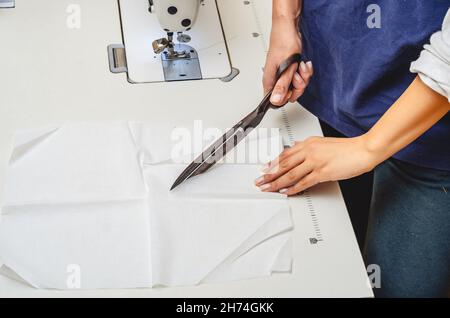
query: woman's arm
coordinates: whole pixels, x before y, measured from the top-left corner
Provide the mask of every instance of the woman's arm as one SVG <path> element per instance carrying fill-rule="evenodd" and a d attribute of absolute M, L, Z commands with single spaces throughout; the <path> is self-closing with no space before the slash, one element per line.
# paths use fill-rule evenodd
<path fill-rule="evenodd" d="M 430 45 L 426 45 L 419 59 L 412 64 L 411 71 L 420 74 L 410 86 L 373 127 L 368 133 L 356 138 L 328 138 L 314 137 L 299 143 L 282 153 L 278 159 L 269 164 L 265 171 L 266 175 L 256 180 L 256 184 L 264 191 L 278 191 L 290 195 L 298 193 L 320 182 L 333 181 L 351 178 L 369 171 L 379 164 L 410 144 L 423 134 L 450 111 L 450 9 L 440 31 L 434 34 L 431 38 Z"/>
<path fill-rule="evenodd" d="M 416 78 L 407 90 L 391 107 L 369 132 L 359 137 L 353 138 L 328 138 L 314 137 L 299 143 L 282 153 L 277 160 L 271 162 L 265 170 L 265 174 L 255 182 L 263 191 L 276 191 L 289 195 L 294 195 L 322 182 L 347 179 L 371 171 L 374 167 L 411 143 L 424 133 L 450 111 L 450 104 L 447 99 L 423 83 L 420 79 Z"/>
<path fill-rule="evenodd" d="M 411 86 L 405 93 L 381 119 L 368 134 L 368 148 L 381 156 L 380 160 L 385 159 L 405 147 L 421 135 L 448 112 L 450 97 L 450 8 L 443 23 L 442 30 L 432 35 L 429 45 L 425 46 L 418 60 L 412 63 L 411 71 L 419 74 Z M 399 123 L 395 129 L 390 126 L 395 122 Z M 406 121 L 401 119 L 406 117 Z"/>
<path fill-rule="evenodd" d="M 277 22 L 281 20 L 284 22 L 288 22 L 293 23 L 296 28 L 297 26 L 298 20 L 300 16 L 301 10 L 302 0 L 273 0 L 273 4 L 272 17 L 273 22 Z"/>
<path fill-rule="evenodd" d="M 263 84 L 265 93 L 274 88 L 271 101 L 274 105 L 281 106 L 285 104 L 289 101 L 294 102 L 302 95 L 312 75 L 313 71 L 312 62 L 307 63 L 295 64 L 288 69 L 278 81 L 276 81 L 276 73 L 279 66 L 283 61 L 293 54 L 300 53 L 302 49 L 300 35 L 298 29 L 298 22 L 301 14 L 302 0 L 273 0 L 272 23 L 272 28 L 269 49 L 264 70 Z M 292 82 L 294 89 L 289 89 Z"/>
<path fill-rule="evenodd" d="M 445 115 L 450 111 L 450 104 L 446 98 L 439 94 L 423 83 L 418 76 L 411 85 L 400 98 L 384 115 L 365 136 L 367 150 L 373 154 L 376 164 L 382 162 L 410 144 L 427 131 Z"/>
<path fill-rule="evenodd" d="M 447 97 L 450 102 L 450 9 L 449 9 L 444 21 L 442 31 L 433 34 L 430 40 L 430 44 L 425 45 L 424 49 L 421 54 L 418 60 L 412 63 L 411 68 L 411 72 L 419 74 L 422 81 L 428 86 L 440 94 Z"/>

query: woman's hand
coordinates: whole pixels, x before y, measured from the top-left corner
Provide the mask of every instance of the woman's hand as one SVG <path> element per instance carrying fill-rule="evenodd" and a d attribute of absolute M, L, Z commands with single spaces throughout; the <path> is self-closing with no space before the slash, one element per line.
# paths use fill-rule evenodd
<path fill-rule="evenodd" d="M 352 138 L 334 138 L 312 137 L 302 142 L 298 142 L 292 147 L 286 150 L 275 160 L 266 165 L 263 171 L 265 174 L 254 182 L 263 192 L 278 192 L 291 196 L 299 193 L 319 183 L 347 179 L 357 176 L 370 171 L 379 163 L 375 155 L 366 147 L 366 136 Z"/>
<path fill-rule="evenodd" d="M 277 82 L 276 75 L 278 67 L 290 56 L 302 51 L 300 35 L 297 28 L 297 22 L 289 19 L 280 19 L 273 22 L 269 51 L 267 56 L 266 63 L 264 70 L 263 82 L 264 92 L 266 95 L 273 87 L 274 91 L 271 99 L 271 103 L 276 106 L 283 106 L 289 101 L 294 102 L 302 95 L 308 84 L 313 73 L 313 66 L 311 62 L 296 64 L 292 65 L 281 77 Z"/>

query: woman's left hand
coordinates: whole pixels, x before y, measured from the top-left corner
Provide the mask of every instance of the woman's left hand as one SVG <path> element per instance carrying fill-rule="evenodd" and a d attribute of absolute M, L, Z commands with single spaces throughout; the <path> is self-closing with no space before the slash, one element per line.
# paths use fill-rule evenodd
<path fill-rule="evenodd" d="M 330 181 L 334 181 L 348 179 L 363 174 L 372 170 L 378 163 L 375 155 L 368 150 L 366 146 L 366 135 L 353 138 L 334 138 L 312 137 L 302 142 L 298 142 L 292 147 L 282 152 L 278 158 L 266 165 L 263 171 L 264 175 L 256 180 L 255 183 L 263 192 L 279 192 L 289 196 L 297 194 L 319 183 Z"/>

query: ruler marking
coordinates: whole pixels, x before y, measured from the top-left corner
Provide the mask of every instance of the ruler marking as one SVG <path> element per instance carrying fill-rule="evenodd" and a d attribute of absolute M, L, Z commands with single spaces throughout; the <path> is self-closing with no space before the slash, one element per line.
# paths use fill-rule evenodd
<path fill-rule="evenodd" d="M 322 242 L 324 239 L 320 228 L 320 224 L 317 212 L 314 207 L 313 200 L 310 193 L 307 191 L 305 191 L 304 194 L 306 198 L 307 205 L 308 211 L 311 217 L 313 228 L 315 234 L 315 238 L 310 239 L 311 244 L 315 244 L 318 242 Z"/>
<path fill-rule="evenodd" d="M 325 240 L 324 239 L 320 228 L 319 219 L 313 203 L 313 199 L 308 191 L 305 191 L 304 193 L 306 200 L 306 205 L 310 216 L 312 221 L 312 225 L 315 237 L 310 239 L 310 244 L 317 244 L 317 242 L 321 242 Z M 282 117 L 286 130 L 289 141 L 291 147 L 295 142 L 295 137 L 291 126 L 289 120 L 287 111 L 284 107 L 281 111 L 282 111 Z"/>
<path fill-rule="evenodd" d="M 315 244 L 324 240 L 320 228 L 316 210 L 315 210 L 312 198 L 309 192 L 305 190 L 304 194 L 306 198 L 306 204 L 310 217 L 311 217 L 313 229 L 315 236 L 314 238 L 310 238 L 309 240 L 311 244 Z M 290 124 L 286 107 L 281 109 L 282 116 L 282 120 L 284 123 L 284 127 L 287 134 L 289 146 L 293 146 L 295 143 L 295 135 L 292 127 Z M 257 13 L 257 10 L 254 3 L 250 2 L 257 27 L 260 35 L 261 41 L 266 53 L 268 52 L 268 43 L 266 43 L 262 25 Z"/>

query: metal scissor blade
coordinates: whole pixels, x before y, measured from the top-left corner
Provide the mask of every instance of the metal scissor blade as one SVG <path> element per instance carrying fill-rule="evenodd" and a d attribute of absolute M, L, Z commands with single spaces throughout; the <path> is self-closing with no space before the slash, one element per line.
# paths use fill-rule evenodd
<path fill-rule="evenodd" d="M 260 115 L 256 110 L 248 115 L 231 129 L 226 132 L 223 136 L 218 139 L 200 155 L 191 163 L 175 181 L 170 190 L 174 189 L 185 181 L 192 177 L 199 175 L 207 171 L 225 156 L 228 152 L 236 147 L 251 131 L 260 121 Z"/>
<path fill-rule="evenodd" d="M 269 109 L 274 107 L 269 101 L 273 91 L 272 89 L 264 98 L 255 110 L 248 115 L 209 147 L 186 168 L 171 187 L 171 191 L 188 179 L 203 173 L 207 171 L 219 161 L 232 149 L 247 136 L 250 132 L 252 130 L 258 126 Z M 301 58 L 301 54 L 294 54 L 285 61 L 279 66 L 277 73 L 277 79 L 294 63 L 300 62 Z"/>

